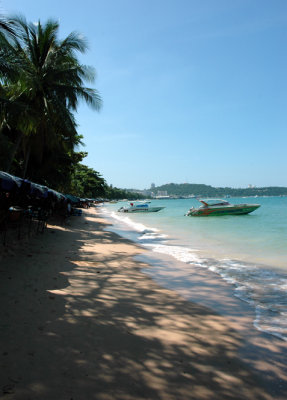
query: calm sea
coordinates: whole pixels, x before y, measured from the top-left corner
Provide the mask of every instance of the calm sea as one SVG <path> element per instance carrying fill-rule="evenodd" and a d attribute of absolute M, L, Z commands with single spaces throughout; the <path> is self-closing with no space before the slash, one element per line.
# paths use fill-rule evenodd
<path fill-rule="evenodd" d="M 206 271 L 213 271 L 233 287 L 235 296 L 252 305 L 256 310 L 254 324 L 256 328 L 281 338 L 287 341 L 287 197 L 258 197 L 256 198 L 231 198 L 227 200 L 233 203 L 259 203 L 261 207 L 249 215 L 235 216 L 205 217 L 188 217 L 184 215 L 191 206 L 199 207 L 200 203 L 195 199 L 161 200 L 153 200 L 150 205 L 162 206 L 166 208 L 156 213 L 130 214 L 117 213 L 118 208 L 128 203 L 106 204 L 100 209 L 104 215 L 122 235 L 140 243 L 154 252 L 166 254 L 187 264 L 191 264 Z"/>

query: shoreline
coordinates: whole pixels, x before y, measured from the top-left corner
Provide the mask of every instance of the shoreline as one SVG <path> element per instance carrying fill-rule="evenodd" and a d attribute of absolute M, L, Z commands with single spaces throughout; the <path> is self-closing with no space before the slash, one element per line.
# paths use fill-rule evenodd
<path fill-rule="evenodd" d="M 270 264 L 262 263 L 255 263 L 245 257 L 237 258 L 230 254 L 224 238 L 220 238 L 221 257 L 214 249 L 212 240 L 204 240 L 204 251 L 202 246 L 198 246 L 198 239 L 194 239 L 198 230 L 187 230 L 186 225 L 168 221 L 168 215 L 157 219 L 147 218 L 150 216 L 135 215 L 119 218 L 113 210 L 103 206 L 102 216 L 110 221 L 112 225 L 112 231 L 143 246 L 149 252 L 151 261 L 164 258 L 171 259 L 174 266 L 170 266 L 167 271 L 159 265 L 149 271 L 157 282 L 189 299 L 189 289 L 193 287 L 194 276 L 200 276 L 197 284 L 209 277 L 213 280 L 212 286 L 218 286 L 219 290 L 229 291 L 228 298 L 235 298 L 240 299 L 241 309 L 245 303 L 244 313 L 251 308 L 254 312 L 253 323 L 254 327 L 260 331 L 281 339 L 287 342 L 287 330 L 284 303 L 286 306 L 285 286 L 287 275 L 283 270 Z M 206 296 L 202 299 L 204 305 L 210 306 Z M 222 304 L 216 302 L 216 310 L 222 309 Z M 197 295 L 190 300 L 197 301 Z M 228 284 L 222 285 L 222 280 Z M 200 274 L 201 268 L 204 272 Z M 230 225 L 228 229 L 233 229 Z"/>
<path fill-rule="evenodd" d="M 170 244 L 182 243 L 187 247 L 194 247 L 202 258 L 210 258 L 212 249 L 212 258 L 217 259 L 227 258 L 231 260 L 235 260 L 243 263 L 260 265 L 260 267 L 273 270 L 279 273 L 286 271 L 286 259 L 287 255 L 286 248 L 282 240 L 283 234 L 278 238 L 278 233 L 274 232 L 275 236 L 275 240 L 266 242 L 266 246 L 262 246 L 263 242 L 257 245 L 253 242 L 249 247 L 245 239 L 249 229 L 253 232 L 251 238 L 258 238 L 264 230 L 258 222 L 267 215 L 232 216 L 232 217 L 195 219 L 184 217 L 184 224 L 182 219 L 176 218 L 177 222 L 172 222 L 172 230 L 170 221 L 166 222 L 164 220 L 175 216 L 172 211 L 172 206 L 168 207 L 167 201 L 155 201 L 153 205 L 165 206 L 166 210 L 162 212 L 162 217 L 156 221 L 155 227 L 161 232 L 166 232 Z M 141 218 L 142 214 L 123 214 L 119 213 L 119 217 L 128 217 L 134 222 L 135 226 L 131 226 L 133 230 L 137 224 L 150 226 L 154 223 L 146 214 L 144 220 Z M 178 202 L 176 210 L 177 217 L 183 217 L 188 206 Z M 123 204 L 119 202 L 119 205 L 108 205 L 107 210 L 112 211 L 117 214 L 117 208 Z M 239 230 L 243 228 L 244 236 L 244 240 L 242 240 L 241 234 L 233 236 L 234 232 L 238 229 L 239 222 Z M 210 230 L 210 234 L 206 236 L 204 229 L 198 227 L 207 225 Z M 186 229 L 186 225 L 192 226 L 194 223 L 194 230 Z M 281 215 L 283 226 L 286 220 L 285 215 Z M 267 209 L 268 205 L 262 205 L 263 212 Z M 275 218 L 279 219 L 281 217 L 277 214 Z M 281 248 L 277 245 L 281 240 Z M 237 226 L 233 233 L 234 224 Z M 222 252 L 222 245 L 224 242 L 224 249 Z M 174 234 L 175 240 L 172 239 Z M 218 233 L 220 233 L 220 240 L 218 234 Z M 270 246 L 272 250 L 270 253 Z"/>
<path fill-rule="evenodd" d="M 49 226 L 45 233 L 32 239 L 12 255 L 5 256 L 1 261 L 1 333 L 3 348 L 1 355 L 1 384 L 2 394 L 5 399 L 97 399 L 101 400 L 126 399 L 267 399 L 285 399 L 287 394 L 286 357 L 286 343 L 278 339 L 266 339 L 266 334 L 252 334 L 249 343 L 242 333 L 242 318 L 232 321 L 216 311 L 216 307 L 210 307 L 185 299 L 174 291 L 160 285 L 145 272 L 154 266 L 148 263 L 147 250 L 109 230 L 109 223 L 97 214 L 97 208 L 84 211 L 83 217 L 72 217 L 69 225 L 62 227 Z M 195 286 L 195 297 L 207 296 L 198 282 Z M 163 269 L 166 265 L 162 258 L 158 262 Z M 250 348 L 251 354 L 248 360 L 245 354 Z"/>

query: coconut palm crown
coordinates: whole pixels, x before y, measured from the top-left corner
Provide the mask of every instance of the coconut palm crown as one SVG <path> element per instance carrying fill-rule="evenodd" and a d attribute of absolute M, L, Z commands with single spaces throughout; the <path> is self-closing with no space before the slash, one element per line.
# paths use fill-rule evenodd
<path fill-rule="evenodd" d="M 48 20 L 43 26 L 40 21 L 36 24 L 27 22 L 23 17 L 16 17 L 12 21 L 17 30 L 17 36 L 12 39 L 11 45 L 6 54 L 6 62 L 12 64 L 17 71 L 17 79 L 10 79 L 6 77 L 1 89 L 5 96 L 14 107 L 6 108 L 5 121 L 13 132 L 15 145 L 13 156 L 21 149 L 22 159 L 22 167 L 25 175 L 27 170 L 30 157 L 41 163 L 45 152 L 61 148 L 71 151 L 79 142 L 79 137 L 73 112 L 77 111 L 81 99 L 94 109 L 99 110 L 101 106 L 101 98 L 95 89 L 85 87 L 84 81 L 94 83 L 95 73 L 94 69 L 80 64 L 76 52 L 84 53 L 87 48 L 86 40 L 74 31 L 63 40 L 58 40 L 59 23 L 53 20 Z"/>

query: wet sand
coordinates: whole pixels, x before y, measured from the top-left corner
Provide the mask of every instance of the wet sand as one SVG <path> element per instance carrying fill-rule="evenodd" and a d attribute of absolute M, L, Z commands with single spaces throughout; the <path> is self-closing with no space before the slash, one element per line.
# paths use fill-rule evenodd
<path fill-rule="evenodd" d="M 39 234 L 0 259 L 0 334 L 1 338 L 0 395 L 3 399 L 48 400 L 52 399 L 83 400 L 89 399 L 106 400 L 123 400 L 160 399 L 165 400 L 200 399 L 287 399 L 286 342 L 256 332 L 252 325 L 250 315 L 244 316 L 234 310 L 232 318 L 218 311 L 215 301 L 204 305 L 205 291 L 198 276 L 194 278 L 194 301 L 188 300 L 176 292 L 162 286 L 143 272 L 151 268 L 144 249 L 109 230 L 108 222 L 98 215 L 96 209 L 88 209 L 83 217 L 72 217 L 66 226 L 49 225 L 44 234 Z M 210 285 L 208 297 L 218 298 L 218 291 Z M 163 258 L 157 261 L 163 269 L 168 260 Z M 227 296 L 231 305 L 234 299 Z"/>

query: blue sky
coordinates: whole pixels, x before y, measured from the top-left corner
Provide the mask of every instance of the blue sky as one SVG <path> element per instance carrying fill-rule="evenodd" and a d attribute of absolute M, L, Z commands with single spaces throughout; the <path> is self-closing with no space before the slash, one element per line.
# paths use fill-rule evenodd
<path fill-rule="evenodd" d="M 60 22 L 60 39 L 77 30 L 87 38 L 90 51 L 79 57 L 82 63 L 95 67 L 98 76 L 94 85 L 103 99 L 103 109 L 98 113 L 81 104 L 76 118 L 89 155 L 83 162 L 101 173 L 108 183 L 121 188 L 149 188 L 152 182 L 158 185 L 169 183 L 202 183 L 214 186 L 245 187 L 249 184 L 259 186 L 287 186 L 287 82 L 286 78 L 287 66 L 286 40 L 287 36 L 287 0 L 84 0 L 80 1 L 70 0 L 0 0 L 0 12 L 9 15 L 21 12 L 29 22 L 40 20 L 43 24 L 50 16 Z"/>

